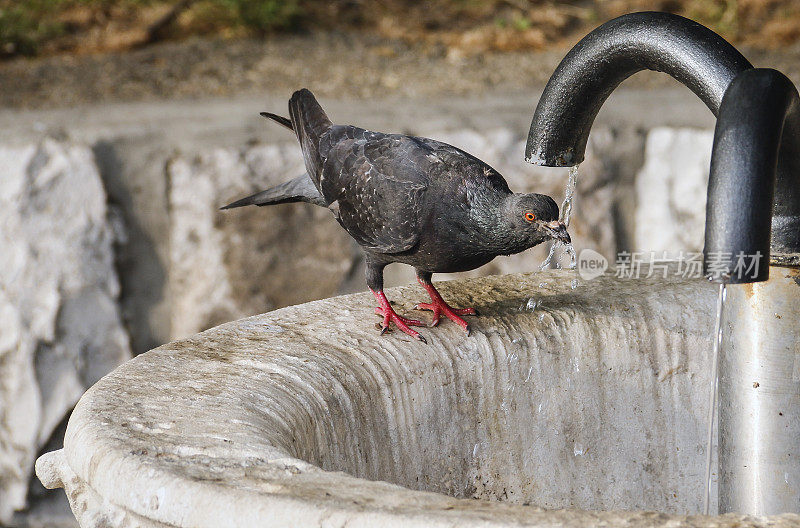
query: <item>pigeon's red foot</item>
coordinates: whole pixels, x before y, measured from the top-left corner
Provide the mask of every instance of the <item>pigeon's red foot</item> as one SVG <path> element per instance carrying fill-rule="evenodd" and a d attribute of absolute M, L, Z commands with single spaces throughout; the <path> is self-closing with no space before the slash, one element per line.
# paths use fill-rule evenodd
<path fill-rule="evenodd" d="M 463 328 L 469 336 L 470 330 L 469 324 L 459 316 L 466 315 L 477 315 L 477 311 L 473 308 L 467 308 L 459 309 L 453 308 L 447 304 L 432 284 L 424 282 L 421 279 L 419 282 L 428 292 L 431 298 L 431 303 L 418 303 L 415 308 L 421 310 L 431 310 L 434 315 L 430 326 L 437 326 L 442 314 Z"/>
<path fill-rule="evenodd" d="M 374 311 L 383 317 L 383 322 L 381 328 L 381 336 L 389 331 L 390 325 L 393 322 L 402 331 L 412 337 L 426 344 L 427 342 L 424 337 L 418 332 L 410 328 L 410 326 L 427 326 L 423 322 L 416 320 L 405 318 L 396 313 L 390 304 L 383 291 L 379 291 L 371 290 L 379 304 Z"/>

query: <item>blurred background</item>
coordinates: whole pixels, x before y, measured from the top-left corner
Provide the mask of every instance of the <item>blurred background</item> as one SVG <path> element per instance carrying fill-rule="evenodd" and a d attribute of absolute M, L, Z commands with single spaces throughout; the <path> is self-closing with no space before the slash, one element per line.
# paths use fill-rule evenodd
<path fill-rule="evenodd" d="M 538 168 L 523 163 L 524 144 L 535 105 L 544 84 L 568 49 L 595 26 L 629 11 L 656 10 L 677 13 L 704 23 L 735 44 L 756 66 L 775 67 L 800 82 L 800 3 L 795 0 L 576 0 L 569 2 L 538 0 L 331 1 L 297 0 L 0 0 L 0 397 L 0 526 L 74 526 L 62 491 L 46 492 L 31 474 L 37 454 L 61 447 L 68 414 L 84 390 L 122 361 L 166 342 L 237 318 L 319 298 L 366 289 L 360 252 L 327 211 L 306 204 L 218 211 L 227 202 L 304 173 L 299 147 L 289 132 L 258 117 L 259 110 L 284 114 L 291 91 L 308 86 L 319 98 L 334 122 L 433 137 L 463 148 L 496 167 L 516 192 L 544 192 L 562 201 L 567 169 Z M 714 120 L 710 111 L 687 89 L 664 75 L 650 72 L 635 75 L 614 92 L 597 119 L 580 175 L 571 232 L 577 249 L 594 248 L 613 262 L 618 251 L 699 251 L 702 247 L 705 194 Z M 500 258 L 471 275 L 534 271 L 545 256 L 546 246 L 512 257 Z M 394 265 L 386 271 L 389 286 L 413 281 L 412 269 Z"/>

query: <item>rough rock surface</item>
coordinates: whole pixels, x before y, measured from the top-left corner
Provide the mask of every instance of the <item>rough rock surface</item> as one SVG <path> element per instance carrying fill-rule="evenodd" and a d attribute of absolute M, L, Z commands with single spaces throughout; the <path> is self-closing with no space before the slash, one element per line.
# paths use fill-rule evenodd
<path fill-rule="evenodd" d="M 713 130 L 680 129 L 659 127 L 648 132 L 645 148 L 644 163 L 636 178 L 636 198 L 639 205 L 636 212 L 635 251 L 665 251 L 674 254 L 684 251 L 700 252 L 703 248 L 706 198 L 713 138 Z"/>
<path fill-rule="evenodd" d="M 174 149 L 161 130 L 152 130 L 144 134 L 136 132 L 122 134 L 112 129 L 103 132 L 101 138 L 84 138 L 90 143 L 108 196 L 109 208 L 118 225 L 122 226 L 115 242 L 115 265 L 118 271 L 121 291 L 119 302 L 125 326 L 129 330 L 132 349 L 135 353 L 151 349 L 170 340 L 170 307 L 166 294 L 169 229 L 168 179 L 165 174 L 165 166 Z"/>
<path fill-rule="evenodd" d="M 428 346 L 401 335 L 378 336 L 367 294 L 313 302 L 233 322 L 138 356 L 95 385 L 79 402 L 68 427 L 64 448 L 39 458 L 36 472 L 47 487 L 65 487 L 77 517 L 86 528 L 115 522 L 131 526 L 225 527 L 230 526 L 649 526 L 721 527 L 798 526 L 800 517 L 695 516 L 702 502 L 714 286 L 701 279 L 621 281 L 608 276 L 590 281 L 576 280 L 574 272 L 551 271 L 443 283 L 443 295 L 457 304 L 474 303 L 481 312 L 470 337 L 448 322 L 428 331 Z M 409 311 L 418 288 L 408 287 L 390 290 L 402 311 Z M 348 312 L 329 317 L 341 303 L 353 306 Z"/>
<path fill-rule="evenodd" d="M 355 257 L 353 245 L 327 210 L 305 204 L 295 204 L 231 211 L 219 211 L 227 198 L 251 193 L 277 184 L 303 173 L 304 169 L 297 144 L 286 143 L 248 147 L 241 149 L 215 149 L 190 160 L 176 158 L 168 165 L 170 216 L 170 259 L 168 269 L 172 336 L 184 336 L 239 317 L 333 295 L 346 277 Z"/>
<path fill-rule="evenodd" d="M 0 337 L 0 523 L 8 522 L 13 511 L 24 506 L 35 455 L 87 387 L 130 356 L 127 334 L 121 323 L 116 299 L 119 289 L 112 253 L 113 234 L 107 215 L 106 198 L 90 148 L 46 140 L 36 145 L 0 148 L 0 166 L 4 167 L 0 193 Z"/>

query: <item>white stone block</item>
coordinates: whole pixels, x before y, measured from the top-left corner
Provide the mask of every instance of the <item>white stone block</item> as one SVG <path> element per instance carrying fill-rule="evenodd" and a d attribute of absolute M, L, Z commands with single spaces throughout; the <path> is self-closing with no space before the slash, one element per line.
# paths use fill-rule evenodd
<path fill-rule="evenodd" d="M 666 251 L 674 255 L 682 251 L 700 251 L 703 247 L 707 187 L 713 137 L 713 131 L 709 130 L 662 128 L 649 130 L 646 142 L 644 165 L 636 176 L 635 251 Z"/>
<path fill-rule="evenodd" d="M 130 357 L 128 339 L 116 303 L 119 290 L 112 249 L 113 236 L 107 219 L 106 196 L 89 147 L 45 140 L 38 144 L 19 147 L 0 147 L 0 164 L 4 169 L 0 184 L 0 378 L 0 522 L 8 522 L 13 511 L 24 506 L 35 455 L 85 390 L 107 372 Z"/>

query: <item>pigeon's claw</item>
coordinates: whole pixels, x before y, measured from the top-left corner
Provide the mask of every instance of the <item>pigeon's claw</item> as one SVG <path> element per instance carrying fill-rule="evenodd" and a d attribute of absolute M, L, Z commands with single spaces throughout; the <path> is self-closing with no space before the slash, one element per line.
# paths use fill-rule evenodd
<path fill-rule="evenodd" d="M 449 306 L 444 300 L 432 284 L 424 282 L 420 280 L 420 284 L 427 290 L 431 298 L 431 303 L 418 303 L 415 308 L 421 310 L 429 310 L 433 312 L 432 326 L 438 325 L 441 315 L 443 315 L 463 328 L 469 336 L 470 328 L 468 323 L 459 316 L 471 315 L 474 316 L 478 314 L 475 308 L 467 308 L 459 309 Z"/>
<path fill-rule="evenodd" d="M 404 324 L 408 326 L 428 326 L 423 322 L 418 320 L 406 318 L 392 311 L 388 316 L 392 320 L 399 320 Z M 375 313 L 385 318 L 388 317 L 384 312 L 383 308 L 379 307 L 375 307 Z"/>
<path fill-rule="evenodd" d="M 415 309 L 422 310 L 429 310 L 433 312 L 433 317 L 430 326 L 436 326 L 439 324 L 441 315 L 445 315 L 449 319 L 461 326 L 469 336 L 470 330 L 469 324 L 459 316 L 470 315 L 477 315 L 476 310 L 472 308 L 456 309 L 449 306 L 444 301 L 438 302 L 434 302 L 430 303 L 420 303 L 415 306 Z"/>
<path fill-rule="evenodd" d="M 461 326 L 464 327 L 464 321 L 458 316 L 471 315 L 477 315 L 476 309 L 472 308 L 457 309 L 451 307 L 445 303 L 441 304 L 435 303 L 420 303 L 414 306 L 416 310 L 429 310 L 433 312 L 433 318 L 430 326 L 437 326 L 440 320 L 440 316 L 443 314 L 450 319 L 456 322 Z"/>
<path fill-rule="evenodd" d="M 410 328 L 410 326 L 426 326 L 423 322 L 403 317 L 396 313 L 390 304 L 383 291 L 372 290 L 373 294 L 380 305 L 374 311 L 383 317 L 383 321 L 380 330 L 381 336 L 389 331 L 392 322 L 402 331 L 412 337 L 424 343 L 427 343 L 426 339 L 418 332 Z"/>

